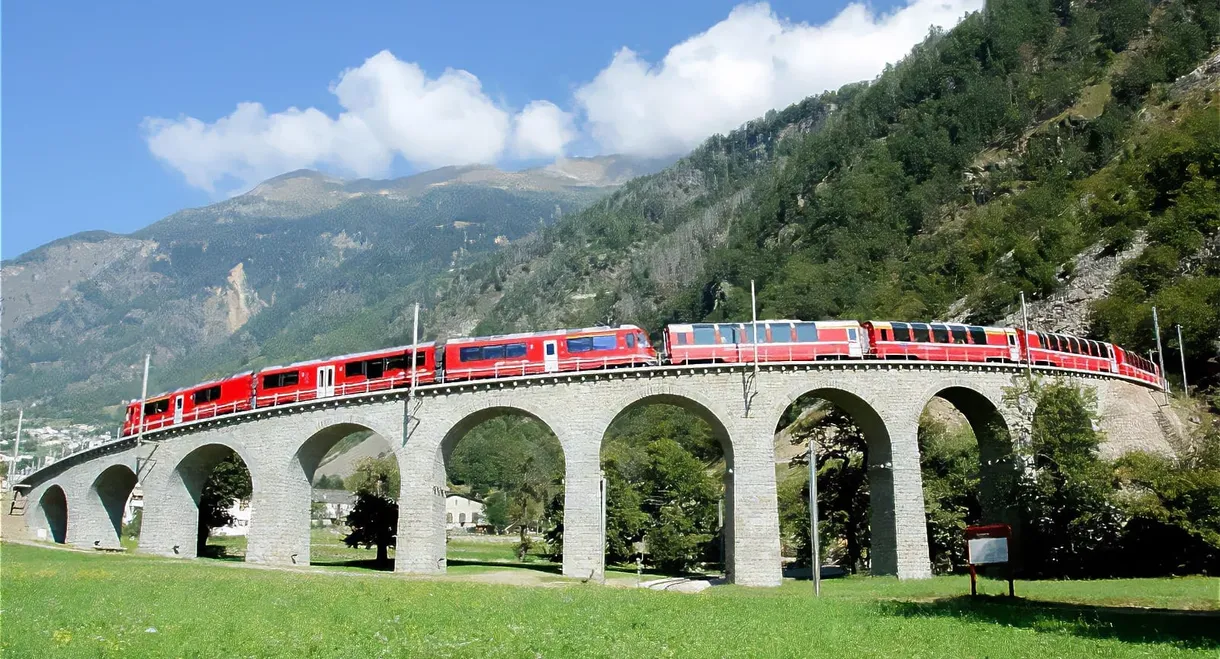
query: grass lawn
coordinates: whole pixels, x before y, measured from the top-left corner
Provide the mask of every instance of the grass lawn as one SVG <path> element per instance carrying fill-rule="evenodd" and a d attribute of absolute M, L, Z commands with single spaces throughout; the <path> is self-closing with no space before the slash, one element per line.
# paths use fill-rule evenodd
<path fill-rule="evenodd" d="M 809 583 L 787 583 L 780 589 L 713 588 L 696 595 L 600 586 L 558 579 L 552 587 L 520 587 L 328 569 L 293 571 L 249 568 L 234 562 L 177 560 L 134 555 L 101 555 L 6 543 L 0 550 L 3 571 L 0 646 L 5 657 L 412 656 L 798 656 L 840 654 L 871 656 L 1192 656 L 1215 657 L 1220 650 L 1220 614 L 1213 612 L 1178 613 L 1113 607 L 1122 603 L 1155 603 L 1203 608 L 1217 606 L 1218 579 L 1194 579 L 1018 584 L 1022 599 L 960 597 L 965 581 L 955 577 L 903 583 L 886 578 L 827 580 L 821 601 L 809 596 Z M 985 582 L 986 592 L 1000 591 L 998 582 Z"/>

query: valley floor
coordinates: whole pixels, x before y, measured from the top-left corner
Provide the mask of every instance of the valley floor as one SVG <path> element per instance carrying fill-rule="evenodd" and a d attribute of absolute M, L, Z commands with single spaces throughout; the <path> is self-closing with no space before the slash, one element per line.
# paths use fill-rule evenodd
<path fill-rule="evenodd" d="M 524 567 L 544 575 L 535 589 L 470 581 L 462 573 L 489 575 L 515 571 L 497 544 L 479 547 L 465 540 L 451 550 L 451 574 L 446 579 L 406 577 L 343 565 L 296 570 L 242 569 L 237 563 L 209 560 L 189 562 L 135 555 L 106 555 L 8 543 L 2 546 L 2 595 L 0 646 L 5 656 L 473 656 L 801 656 L 816 654 L 879 656 L 1215 656 L 1220 647 L 1220 580 L 1212 578 L 1017 583 L 1018 599 L 996 596 L 1007 588 L 1002 582 L 983 581 L 981 598 L 968 598 L 968 580 L 959 576 L 904 583 L 878 577 L 826 580 L 822 599 L 813 600 L 809 583 L 788 581 L 779 589 L 715 587 L 695 595 L 584 584 L 558 576 L 552 564 L 530 560 Z M 628 574 L 611 577 L 625 586 Z"/>

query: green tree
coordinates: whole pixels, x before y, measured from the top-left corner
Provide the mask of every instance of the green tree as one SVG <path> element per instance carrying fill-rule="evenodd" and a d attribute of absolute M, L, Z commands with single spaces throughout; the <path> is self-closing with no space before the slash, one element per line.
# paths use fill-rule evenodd
<path fill-rule="evenodd" d="M 979 451 L 976 439 L 968 425 L 952 431 L 944 423 L 925 414 L 921 420 L 918 436 L 930 552 L 933 570 L 939 573 L 961 571 L 966 566 L 964 531 L 967 526 L 977 524 L 983 519 L 979 493 Z"/>
<path fill-rule="evenodd" d="M 1133 576 L 1155 576 L 1167 574 L 1217 573 L 1220 569 L 1220 428 L 1214 426 L 1199 431 L 1191 443 L 1172 456 L 1135 452 L 1124 455 L 1116 461 L 1116 473 L 1122 488 L 1119 502 L 1130 519 L 1124 531 L 1125 564 Z"/>
<path fill-rule="evenodd" d="M 324 475 L 316 479 L 314 484 L 314 488 L 321 489 L 341 490 L 346 488 L 342 477 L 336 474 L 332 474 L 330 475 Z"/>
<path fill-rule="evenodd" d="M 394 541 L 397 529 L 398 513 L 397 499 L 400 489 L 400 477 L 396 460 L 391 456 L 379 458 L 364 458 L 357 463 L 355 470 L 347 481 L 356 496 L 356 504 L 347 517 L 347 524 L 352 531 L 343 539 L 348 547 L 377 547 L 377 564 L 383 566 L 388 564 L 388 548 Z"/>
<path fill-rule="evenodd" d="M 674 572 L 689 571 L 701 559 L 716 532 L 718 485 L 708 474 L 703 464 L 676 441 L 669 439 L 659 439 L 648 446 L 649 461 L 646 475 L 647 491 L 644 508 L 649 511 L 652 521 L 645 534 L 650 561 L 662 570 Z"/>
<path fill-rule="evenodd" d="M 817 477 L 818 481 L 819 534 L 822 556 L 833 557 L 842 546 L 841 565 L 854 574 L 864 567 L 870 543 L 869 521 L 868 447 L 862 431 L 845 411 L 822 401 L 807 401 L 813 410 L 800 415 L 790 427 L 792 445 L 805 446 L 812 440 L 818 459 Z M 783 515 L 790 518 L 793 531 L 789 539 L 797 550 L 797 560 L 806 565 L 810 564 L 812 556 L 808 535 L 808 478 L 804 477 L 799 492 L 788 492 L 791 510 Z M 808 451 L 792 458 L 791 465 L 808 467 Z M 800 518 L 806 519 L 804 532 L 798 531 Z M 805 406 L 797 405 L 798 411 Z"/>
<path fill-rule="evenodd" d="M 607 555 L 606 559 L 608 563 L 616 564 L 632 561 L 636 555 L 635 544 L 643 538 L 644 531 L 650 520 L 649 516 L 643 509 L 643 498 L 638 488 L 622 475 L 618 463 L 611 458 L 604 463 L 607 485 L 607 510 L 606 515 Z"/>
<path fill-rule="evenodd" d="M 502 532 L 509 526 L 510 522 L 508 510 L 508 499 L 504 492 L 493 492 L 484 500 L 485 508 L 485 517 L 486 523 L 490 525 L 497 534 Z"/>
<path fill-rule="evenodd" d="M 1038 577 L 1066 577 L 1108 576 L 1116 570 L 1120 533 L 1125 520 L 1113 500 L 1113 467 L 1098 457 L 1098 450 L 1103 437 L 1096 427 L 1096 397 L 1094 391 L 1081 389 L 1066 381 L 1056 380 L 1047 383 L 1035 381 L 1029 391 L 1037 405 L 1032 425 L 1032 466 L 1017 485 L 1016 498 L 1022 519 L 1021 538 L 1025 572 Z"/>
<path fill-rule="evenodd" d="M 236 453 L 230 452 L 217 463 L 204 486 L 199 499 L 199 518 L 197 540 L 197 555 L 206 554 L 207 540 L 212 529 L 230 525 L 235 521 L 229 510 L 235 502 L 249 500 L 252 494 L 252 484 L 249 472 L 245 464 Z"/>

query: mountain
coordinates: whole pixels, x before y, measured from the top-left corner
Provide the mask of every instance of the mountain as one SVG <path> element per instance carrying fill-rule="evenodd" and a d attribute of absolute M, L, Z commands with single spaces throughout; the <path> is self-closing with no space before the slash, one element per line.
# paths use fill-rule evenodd
<path fill-rule="evenodd" d="M 658 161 L 609 156 L 571 159 L 523 172 L 506 172 L 487 166 L 451 167 L 393 180 L 343 180 L 305 169 L 262 182 L 247 193 L 206 207 L 180 211 L 128 236 L 94 230 L 57 240 L 2 264 L 5 402 L 42 406 L 49 414 L 97 421 L 105 408 L 138 395 L 142 355 L 153 353 L 151 386 L 155 391 L 266 363 L 357 350 L 409 340 L 409 301 L 403 297 L 415 282 L 467 263 L 481 254 L 520 240 L 613 190 L 626 178 L 665 165 Z"/>
<path fill-rule="evenodd" d="M 1174 365 L 1183 352 L 1192 386 L 1220 386 L 1220 111 L 1219 4 L 1216 0 L 992 1 L 951 30 L 933 32 L 905 58 L 875 79 L 821 94 L 717 136 L 659 172 L 616 161 L 576 160 L 513 175 L 477 167 L 449 168 L 391 182 L 337 180 L 302 172 L 266 182 L 250 194 L 204 209 L 179 213 L 130 236 L 91 234 L 53 243 L 5 265 L 5 394 L 58 409 L 87 411 L 132 395 L 142 352 L 153 346 L 156 389 L 286 359 L 388 345 L 409 339 L 409 305 L 422 302 L 424 335 L 431 337 L 634 321 L 655 332 L 666 322 L 750 318 L 753 281 L 761 317 L 934 319 L 952 317 L 986 324 L 1014 318 L 1024 291 L 1036 321 L 1146 351 L 1155 347 L 1151 309 L 1157 307 L 1162 328 L 1183 325 L 1183 347 L 1166 340 L 1165 362 Z M 622 182 L 612 192 L 589 181 Z"/>
<path fill-rule="evenodd" d="M 1165 333 L 1165 364 L 1176 365 L 1183 350 L 1193 386 L 1220 385 L 1220 203 L 1215 182 L 1220 176 L 1220 55 L 1220 8 L 1215 0 L 1048 2 L 1036 0 L 992 0 L 949 32 L 934 31 L 903 60 L 869 83 L 852 84 L 753 121 L 725 136 L 715 136 L 667 170 L 631 181 L 582 212 L 545 229 L 536 239 L 497 253 L 439 282 L 427 318 L 441 332 L 492 332 L 630 321 L 656 329 L 668 321 L 749 320 L 753 281 L 761 317 L 955 319 L 984 323 L 1016 322 L 1022 291 L 1039 326 L 1074 331 L 1146 352 L 1155 348 L 1151 307 L 1158 307 L 1162 330 L 1182 324 L 1184 348 Z"/>

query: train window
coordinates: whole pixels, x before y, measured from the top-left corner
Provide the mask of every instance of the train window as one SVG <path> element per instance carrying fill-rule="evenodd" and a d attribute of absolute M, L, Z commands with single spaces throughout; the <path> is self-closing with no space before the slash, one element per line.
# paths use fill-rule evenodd
<path fill-rule="evenodd" d="M 578 353 L 591 351 L 593 347 L 592 337 L 579 337 L 581 338 L 566 339 L 566 345 L 568 353 Z"/>
<path fill-rule="evenodd" d="M 490 360 L 494 359 L 497 360 L 504 359 L 505 355 L 505 345 L 496 345 L 494 346 L 484 346 L 482 349 L 482 358 L 485 360 Z"/>
<path fill-rule="evenodd" d="M 796 337 L 798 342 L 818 342 L 818 333 L 816 324 L 812 323 L 801 323 L 796 325 Z"/>
<path fill-rule="evenodd" d="M 482 357 L 482 352 L 480 348 L 476 346 L 472 347 L 464 347 L 459 349 L 459 360 L 463 362 L 472 361 L 479 361 Z"/>
<path fill-rule="evenodd" d="M 674 345 L 686 345 L 687 341 L 685 333 L 672 333 L 671 335 L 672 341 Z"/>
<path fill-rule="evenodd" d="M 881 340 L 885 341 L 889 341 L 891 337 L 890 336 L 890 330 L 884 329 L 879 330 Z"/>
<path fill-rule="evenodd" d="M 904 323 L 894 323 L 892 326 L 895 341 L 904 342 L 908 342 L 912 340 L 909 326 Z"/>
<path fill-rule="evenodd" d="M 766 343 L 765 329 L 759 326 L 757 335 L 759 339 L 758 341 L 754 340 L 756 327 L 751 323 L 742 326 L 739 330 L 740 342 L 748 344 L 759 343 Z"/>
<path fill-rule="evenodd" d="M 608 335 L 600 335 L 592 337 L 592 342 L 593 350 L 615 350 L 618 346 L 617 335 L 612 334 Z"/>
<path fill-rule="evenodd" d="M 269 389 L 297 385 L 299 381 L 299 374 L 295 371 L 281 373 L 271 374 L 263 376 L 263 385 L 264 389 Z"/>
<path fill-rule="evenodd" d="M 155 401 L 151 401 L 145 404 L 144 409 L 144 416 L 148 416 L 167 412 L 169 408 L 169 399 L 162 399 Z"/>
<path fill-rule="evenodd" d="M 195 404 L 207 403 L 216 400 L 220 398 L 221 389 L 219 385 L 215 385 L 205 389 L 201 389 L 193 392 L 192 399 Z"/>
<path fill-rule="evenodd" d="M 628 333 L 625 339 L 627 348 L 635 348 L 635 333 Z"/>
<path fill-rule="evenodd" d="M 1069 351 L 1076 354 L 1081 354 L 1081 349 L 1079 341 L 1076 337 L 1066 337 L 1066 341 L 1064 341 L 1067 345 Z"/>
<path fill-rule="evenodd" d="M 951 334 L 952 341 L 951 342 L 955 344 L 964 344 L 968 343 L 966 330 L 964 326 L 950 326 L 949 330 Z"/>
<path fill-rule="evenodd" d="M 716 345 L 716 336 L 714 327 L 709 324 L 704 326 L 697 326 L 693 327 L 694 341 L 696 345 Z"/>
<path fill-rule="evenodd" d="M 950 343 L 949 329 L 943 325 L 930 325 L 934 343 Z"/>
<path fill-rule="evenodd" d="M 527 350 L 526 344 L 522 343 L 515 343 L 513 344 L 508 344 L 504 346 L 504 356 L 507 358 L 526 358 Z"/>
<path fill-rule="evenodd" d="M 930 342 L 930 329 L 928 324 L 920 323 L 911 323 L 911 330 L 912 340 L 918 342 Z"/>
<path fill-rule="evenodd" d="M 344 369 L 346 375 L 349 376 L 365 375 L 365 366 L 366 362 L 362 361 L 353 361 L 345 364 Z"/>
<path fill-rule="evenodd" d="M 988 343 L 986 331 L 981 326 L 970 326 L 965 329 L 969 336 L 972 343 L 978 345 L 984 345 Z"/>
<path fill-rule="evenodd" d="M 367 378 L 371 379 L 382 378 L 387 368 L 387 360 L 379 358 L 366 361 L 366 373 Z M 393 361 L 398 365 L 390 367 L 402 369 L 406 367 L 405 360 L 399 359 Z"/>
<path fill-rule="evenodd" d="M 384 371 L 397 370 L 406 370 L 409 363 L 409 352 L 402 354 L 389 357 L 384 360 Z M 379 377 L 370 374 L 369 377 Z M 383 360 L 375 360 L 379 361 Z"/>
<path fill-rule="evenodd" d="M 793 342 L 791 325 L 787 324 L 776 324 L 774 325 L 769 325 L 770 331 L 770 342 L 775 343 L 789 343 Z"/>

